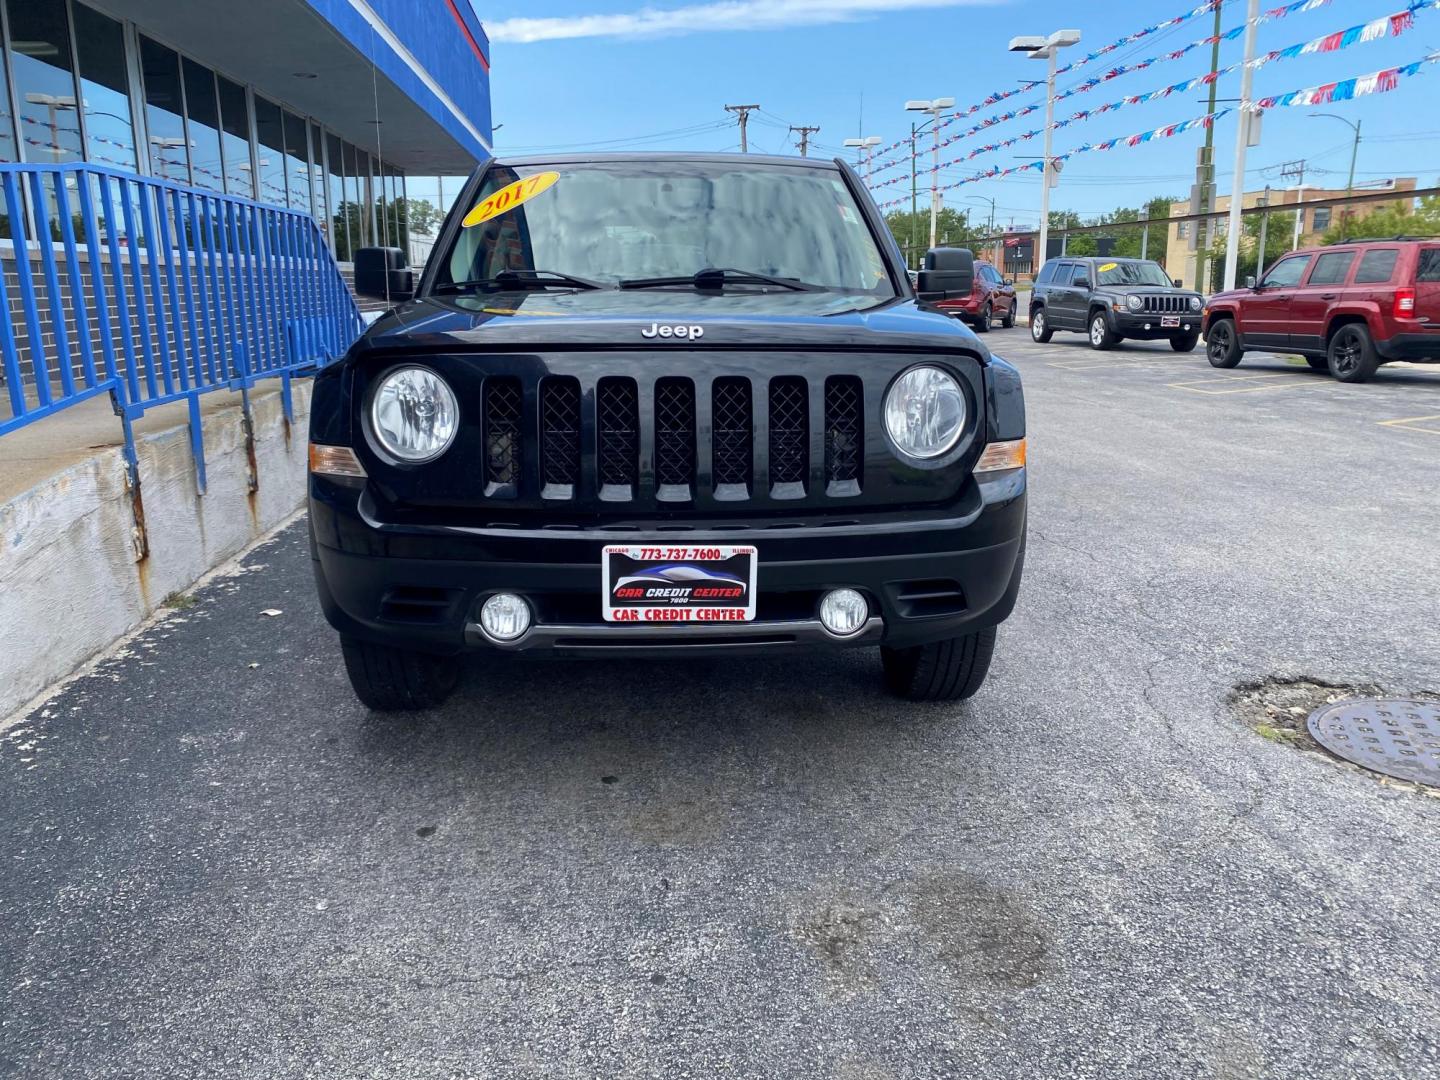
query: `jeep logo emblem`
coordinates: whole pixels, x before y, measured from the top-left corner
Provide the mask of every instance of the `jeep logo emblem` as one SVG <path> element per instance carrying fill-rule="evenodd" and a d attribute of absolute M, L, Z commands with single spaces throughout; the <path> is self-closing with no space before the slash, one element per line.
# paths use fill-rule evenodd
<path fill-rule="evenodd" d="M 643 337 L 648 339 L 665 338 L 677 338 L 697 341 L 703 336 L 704 330 L 701 325 L 663 325 L 653 322 L 650 327 L 641 331 Z"/>

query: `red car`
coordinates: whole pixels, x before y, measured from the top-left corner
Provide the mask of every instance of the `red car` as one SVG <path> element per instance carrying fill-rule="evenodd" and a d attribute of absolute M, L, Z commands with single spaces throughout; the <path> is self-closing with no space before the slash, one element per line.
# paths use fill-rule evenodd
<path fill-rule="evenodd" d="M 977 259 L 974 263 L 974 283 L 969 298 L 938 301 L 934 306 L 945 313 L 962 320 L 980 332 L 988 332 L 996 319 L 1005 328 L 1014 327 L 1016 318 L 1016 293 L 1013 281 L 1004 278 L 994 266 L 986 261 Z"/>
<path fill-rule="evenodd" d="M 1361 383 L 1372 376 L 1381 363 L 1397 361 L 1440 363 L 1440 238 L 1396 238 L 1388 240 L 1359 240 L 1288 254 L 1272 265 L 1257 284 L 1252 278 L 1245 288 L 1212 296 L 1202 318 L 1208 361 L 1217 368 L 1234 368 L 1246 351 L 1300 354 L 1317 370 L 1327 370 L 1340 381 Z"/>

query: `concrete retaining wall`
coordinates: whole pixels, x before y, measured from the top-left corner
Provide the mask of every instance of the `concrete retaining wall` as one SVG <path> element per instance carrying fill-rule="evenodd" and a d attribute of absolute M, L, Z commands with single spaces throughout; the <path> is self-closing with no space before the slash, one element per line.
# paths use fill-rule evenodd
<path fill-rule="evenodd" d="M 204 420 L 208 492 L 197 494 L 188 427 L 182 424 L 137 437 L 148 555 L 137 560 L 134 516 L 120 449 L 108 447 L 46 479 L 0 506 L 0 720 L 140 624 L 172 594 L 184 591 L 201 576 L 271 530 L 302 505 L 305 489 L 309 383 L 294 383 L 295 425 L 286 424 L 279 393 L 269 389 L 252 395 L 258 490 L 249 491 L 250 470 L 240 408 L 231 406 L 208 412 Z M 61 415 L 41 423 L 64 422 Z"/>

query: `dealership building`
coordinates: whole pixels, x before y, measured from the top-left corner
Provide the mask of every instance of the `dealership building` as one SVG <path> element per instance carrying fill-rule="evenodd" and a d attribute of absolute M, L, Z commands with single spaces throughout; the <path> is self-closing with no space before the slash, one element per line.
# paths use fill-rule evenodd
<path fill-rule="evenodd" d="M 491 152 L 488 41 L 466 0 L 0 0 L 4 91 L 0 98 L 0 161 L 48 166 L 79 162 L 304 212 L 316 219 L 335 258 L 346 262 L 356 247 L 377 244 L 405 247 L 405 175 L 464 174 Z"/>

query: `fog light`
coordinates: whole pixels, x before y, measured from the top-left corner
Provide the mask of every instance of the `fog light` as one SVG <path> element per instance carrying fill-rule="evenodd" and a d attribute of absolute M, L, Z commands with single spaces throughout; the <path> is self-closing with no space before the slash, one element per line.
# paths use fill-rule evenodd
<path fill-rule="evenodd" d="M 853 589 L 843 588 L 830 591 L 822 597 L 819 614 L 822 625 L 832 634 L 839 637 L 850 636 L 862 629 L 869 615 L 868 603 L 863 595 Z"/>
<path fill-rule="evenodd" d="M 532 614 L 529 605 L 522 597 L 507 593 L 499 593 L 490 597 L 484 602 L 480 614 L 481 627 L 487 636 L 498 642 L 511 642 L 523 636 L 531 626 Z"/>

